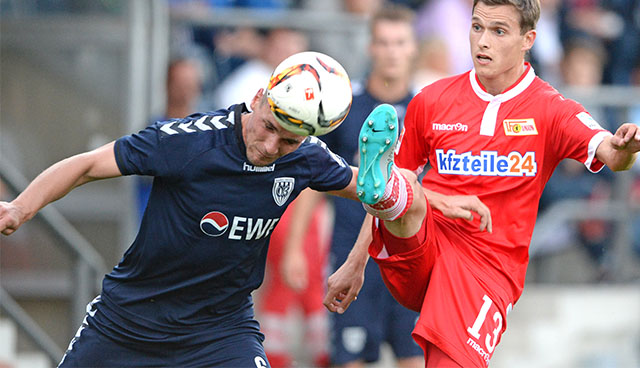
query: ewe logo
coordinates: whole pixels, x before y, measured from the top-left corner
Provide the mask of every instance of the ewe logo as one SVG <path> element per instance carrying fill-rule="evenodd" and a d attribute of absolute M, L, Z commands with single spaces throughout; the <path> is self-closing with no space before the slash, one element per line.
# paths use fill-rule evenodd
<path fill-rule="evenodd" d="M 223 235 L 229 227 L 229 221 L 223 213 L 214 211 L 208 213 L 201 219 L 200 223 L 200 227 L 203 232 L 208 236 L 217 237 Z"/>

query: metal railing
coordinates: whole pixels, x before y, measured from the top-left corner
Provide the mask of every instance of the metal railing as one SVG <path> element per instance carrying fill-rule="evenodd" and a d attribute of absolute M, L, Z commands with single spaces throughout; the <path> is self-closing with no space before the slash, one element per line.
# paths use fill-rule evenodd
<path fill-rule="evenodd" d="M 101 256 L 87 240 L 50 204 L 38 212 L 34 219 L 41 222 L 51 234 L 57 238 L 61 247 L 66 251 L 70 253 L 74 260 L 74 268 L 72 280 L 73 286 L 73 294 L 71 298 L 71 322 L 75 327 L 84 317 L 86 305 L 97 293 L 100 288 L 100 282 L 106 270 L 105 264 Z M 62 356 L 62 352 L 51 339 L 10 296 L 4 289 L 0 288 L 0 306 L 7 314 L 33 341 L 40 348 L 44 351 L 56 366 Z M 18 170 L 5 160 L 0 160 L 0 178 L 9 190 L 17 194 L 23 191 L 28 186 L 28 181 Z"/>
<path fill-rule="evenodd" d="M 631 202 L 629 198 L 634 178 L 637 174 L 640 161 L 636 161 L 634 168 L 630 171 L 615 173 L 611 193 L 611 199 L 605 201 L 595 202 L 589 200 L 567 199 L 555 202 L 538 217 L 530 248 L 532 255 L 545 248 L 544 241 L 549 239 L 549 235 L 557 232 L 560 226 L 566 226 L 584 220 L 600 220 L 612 222 L 615 230 L 606 250 L 612 253 L 610 259 L 613 282 L 629 282 L 633 277 L 637 261 L 632 248 L 632 219 L 640 215 L 640 204 Z M 614 126 L 631 120 L 632 116 L 631 112 L 635 108 L 640 110 L 640 88 L 625 86 L 600 86 L 596 88 L 570 88 L 560 89 L 564 96 L 573 99 L 590 108 L 615 108 L 623 121 L 615 122 Z M 640 124 L 640 120 L 633 123 Z"/>

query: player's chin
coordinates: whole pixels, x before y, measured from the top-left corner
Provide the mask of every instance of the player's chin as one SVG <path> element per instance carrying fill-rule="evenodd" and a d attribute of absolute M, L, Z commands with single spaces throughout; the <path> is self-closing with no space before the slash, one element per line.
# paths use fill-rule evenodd
<path fill-rule="evenodd" d="M 247 148 L 247 158 L 250 163 L 254 166 L 267 166 L 273 163 L 277 158 L 262 154 L 260 151 L 253 149 Z"/>
<path fill-rule="evenodd" d="M 277 158 L 271 158 L 260 156 L 261 157 L 249 158 L 249 160 L 252 165 L 260 167 L 264 166 L 268 166 L 274 163 L 276 159 Z"/>

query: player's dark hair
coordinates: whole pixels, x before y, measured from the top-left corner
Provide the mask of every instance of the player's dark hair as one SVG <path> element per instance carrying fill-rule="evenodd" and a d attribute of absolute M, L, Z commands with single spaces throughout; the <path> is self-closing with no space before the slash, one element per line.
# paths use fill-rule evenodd
<path fill-rule="evenodd" d="M 405 6 L 397 4 L 390 4 L 384 6 L 379 10 L 373 14 L 370 23 L 370 31 L 373 35 L 373 29 L 377 23 L 381 21 L 401 22 L 405 22 L 413 27 L 415 19 L 415 12 L 409 8 Z"/>
<path fill-rule="evenodd" d="M 488 6 L 510 5 L 515 7 L 520 14 L 520 22 L 521 34 L 524 34 L 529 31 L 535 29 L 540 16 L 540 0 L 474 0 L 473 7 L 473 11 L 478 3 L 482 3 Z"/>

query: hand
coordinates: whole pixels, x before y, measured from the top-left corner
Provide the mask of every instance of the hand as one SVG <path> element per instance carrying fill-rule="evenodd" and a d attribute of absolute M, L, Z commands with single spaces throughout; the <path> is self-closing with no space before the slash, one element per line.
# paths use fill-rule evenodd
<path fill-rule="evenodd" d="M 482 231 L 486 230 L 492 234 L 492 220 L 490 210 L 477 196 L 471 195 L 460 195 L 448 196 L 424 189 L 430 204 L 434 208 L 442 212 L 443 215 L 451 219 L 463 219 L 468 221 L 472 221 L 476 212 L 480 217 L 480 223 L 479 230 Z"/>
<path fill-rule="evenodd" d="M 340 314 L 344 313 L 352 302 L 356 300 L 364 282 L 364 267 L 367 263 L 360 267 L 355 265 L 348 260 L 328 278 L 328 289 L 325 297 L 323 303 L 328 310 L 332 312 L 336 312 Z"/>
<path fill-rule="evenodd" d="M 625 150 L 629 151 L 633 153 L 640 151 L 640 127 L 634 124 L 630 123 L 625 123 L 619 127 L 613 136 L 612 136 L 610 141 L 612 146 L 617 150 Z"/>
<path fill-rule="evenodd" d="M 22 212 L 19 207 L 11 203 L 5 202 L 0 202 L 0 232 L 5 235 L 9 235 L 16 231 L 23 222 L 21 219 L 25 217 L 22 216 Z"/>
<path fill-rule="evenodd" d="M 307 264 L 304 254 L 304 250 L 300 247 L 284 253 L 280 267 L 280 271 L 283 279 L 288 286 L 295 291 L 299 292 L 306 288 L 308 283 Z"/>

